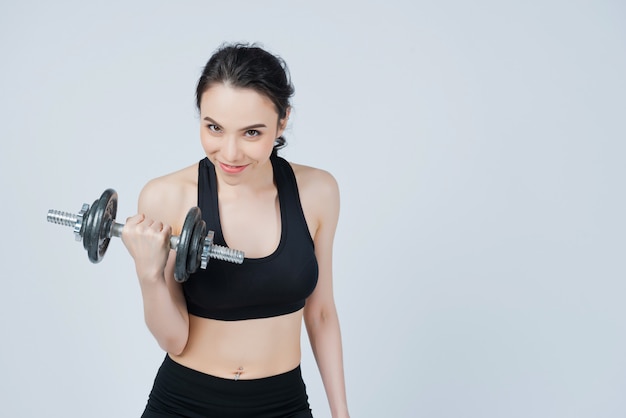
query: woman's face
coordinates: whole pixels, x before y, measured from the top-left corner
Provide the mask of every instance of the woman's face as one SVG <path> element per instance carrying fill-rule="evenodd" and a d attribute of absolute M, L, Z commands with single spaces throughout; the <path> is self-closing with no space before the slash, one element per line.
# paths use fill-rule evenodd
<path fill-rule="evenodd" d="M 253 177 L 263 169 L 267 169 L 269 160 L 276 138 L 282 134 L 287 118 L 280 121 L 274 105 L 270 99 L 252 89 L 231 87 L 221 82 L 210 87 L 201 95 L 200 110 L 201 128 L 200 133 L 202 145 L 210 161 L 215 165 L 217 174 L 229 183 L 238 183 L 245 179 Z"/>

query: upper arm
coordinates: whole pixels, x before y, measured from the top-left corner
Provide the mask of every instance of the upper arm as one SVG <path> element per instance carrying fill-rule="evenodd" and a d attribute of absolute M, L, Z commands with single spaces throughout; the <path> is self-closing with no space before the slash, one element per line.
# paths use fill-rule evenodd
<path fill-rule="evenodd" d="M 305 308 L 305 319 L 313 317 L 335 309 L 333 293 L 333 281 L 332 268 L 333 244 L 339 216 L 340 202 L 339 189 L 336 181 L 330 173 L 320 170 L 313 169 L 305 183 L 305 189 L 303 199 L 303 206 L 308 222 L 313 222 L 312 230 L 316 256 L 319 269 L 318 283 L 313 293 L 307 300 Z"/>
<path fill-rule="evenodd" d="M 161 178 L 154 179 L 148 182 L 141 191 L 138 201 L 138 213 L 144 214 L 146 218 L 161 222 L 165 225 L 169 225 L 172 229 L 172 234 L 176 235 L 180 233 L 186 212 L 185 206 L 189 205 L 189 198 L 185 190 L 177 180 L 166 176 Z M 181 284 L 174 279 L 174 272 L 176 255 L 176 251 L 171 250 L 169 254 L 164 273 L 167 287 L 170 293 L 181 313 L 186 313 L 186 306 L 183 292 Z"/>
<path fill-rule="evenodd" d="M 144 214 L 146 218 L 161 222 L 171 226 L 175 230 L 179 229 L 181 208 L 181 203 L 184 199 L 182 188 L 176 186 L 174 181 L 165 177 L 151 180 L 144 186 L 139 196 L 138 203 L 138 213 Z"/>

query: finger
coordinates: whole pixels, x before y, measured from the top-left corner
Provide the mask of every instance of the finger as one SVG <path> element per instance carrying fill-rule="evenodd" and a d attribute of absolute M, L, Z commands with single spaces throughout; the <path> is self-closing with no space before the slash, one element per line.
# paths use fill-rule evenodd
<path fill-rule="evenodd" d="M 145 215 L 143 214 L 136 214 L 136 215 L 129 217 L 126 220 L 126 224 L 135 225 L 136 225 L 144 221 L 145 217 Z"/>
<path fill-rule="evenodd" d="M 153 221 L 153 222 L 150 226 L 151 229 L 157 232 L 161 232 L 163 229 L 163 223 L 159 221 Z"/>

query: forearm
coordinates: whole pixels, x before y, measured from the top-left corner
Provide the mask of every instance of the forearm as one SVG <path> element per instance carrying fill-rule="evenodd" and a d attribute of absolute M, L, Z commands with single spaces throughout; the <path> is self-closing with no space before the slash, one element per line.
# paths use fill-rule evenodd
<path fill-rule="evenodd" d="M 335 308 L 328 312 L 320 314 L 315 318 L 310 318 L 307 328 L 309 337 L 314 355 L 319 368 L 333 418 L 345 418 L 349 417 L 346 394 L 343 361 L 341 335 L 338 317 Z"/>
<path fill-rule="evenodd" d="M 186 346 L 188 335 L 188 317 L 186 313 L 182 311 L 168 288 L 164 279 L 148 283 L 140 281 L 144 307 L 144 314 L 146 325 L 157 341 L 160 347 L 166 351 L 173 354 L 180 354 Z"/>

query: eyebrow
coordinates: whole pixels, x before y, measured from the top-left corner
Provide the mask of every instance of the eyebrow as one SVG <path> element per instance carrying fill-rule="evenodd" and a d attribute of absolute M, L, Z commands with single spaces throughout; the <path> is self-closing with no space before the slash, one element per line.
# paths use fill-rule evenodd
<path fill-rule="evenodd" d="M 264 128 L 268 127 L 264 124 L 260 123 L 259 124 L 255 124 L 245 127 L 241 128 L 240 131 L 245 131 L 260 128 Z M 221 126 L 221 124 L 211 118 L 207 116 L 203 118 L 203 119 L 216 125 Z"/>

